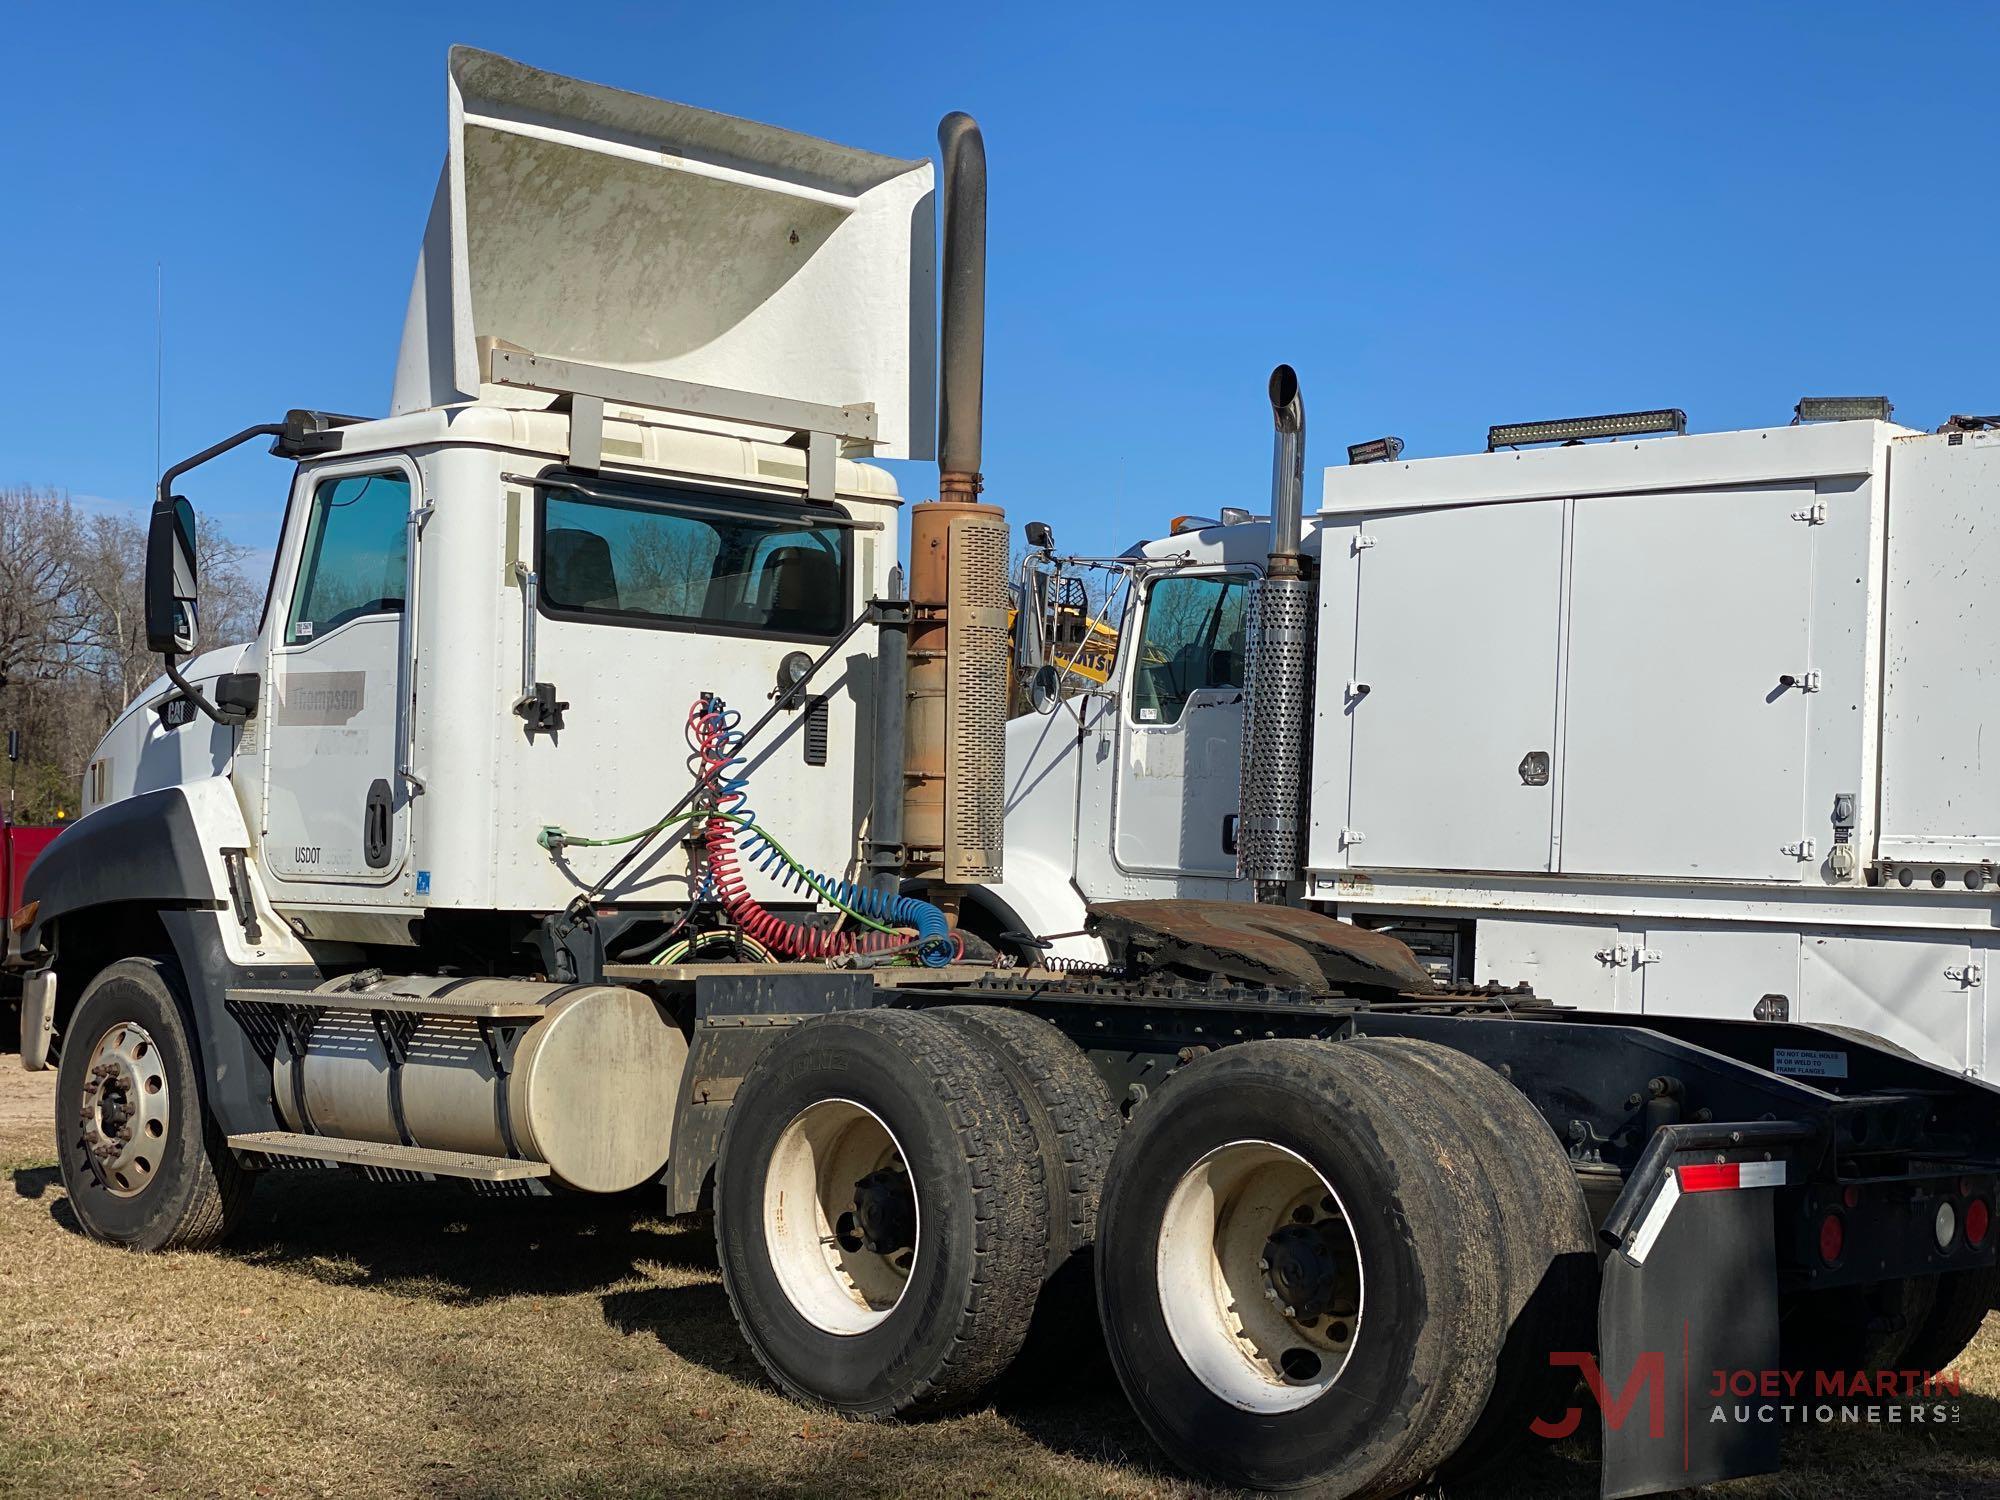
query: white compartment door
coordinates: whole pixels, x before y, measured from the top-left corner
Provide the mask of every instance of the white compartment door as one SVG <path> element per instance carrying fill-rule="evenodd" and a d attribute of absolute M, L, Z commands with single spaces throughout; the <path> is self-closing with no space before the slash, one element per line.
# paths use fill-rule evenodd
<path fill-rule="evenodd" d="M 1808 725 L 1809 611 L 1813 526 L 1795 516 L 1815 500 L 1810 485 L 1653 496 L 1578 499 L 1575 505 L 1558 867 L 1563 873 L 1798 882 L 1826 856 L 1785 852 L 1805 838 L 1804 767 Z"/>
<path fill-rule="evenodd" d="M 1554 786 L 1550 766 L 1555 734 L 1564 501 L 1546 500 L 1383 515 L 1364 519 L 1347 565 L 1359 569 L 1352 688 L 1343 695 L 1337 674 L 1321 670 L 1329 718 L 1337 695 L 1351 728 L 1347 863 L 1350 868 L 1541 872 L 1550 868 Z"/>
<path fill-rule="evenodd" d="M 2000 756 L 2000 636 L 1990 628 L 1990 602 L 2000 555 L 2000 526 L 1994 517 L 2000 494 L 2000 433 L 1926 436 L 1891 443 L 1883 714 L 1881 856 L 1892 861 L 1974 864 L 2000 858 L 2000 777 L 1983 764 L 1985 731 L 1993 728 Z"/>
<path fill-rule="evenodd" d="M 1746 1021 L 1755 1020 L 1758 1003 L 1767 996 L 1782 996 L 1791 1013 L 1797 1016 L 1800 987 L 1800 941 L 1797 933 L 1736 926 L 1655 927 L 1631 943 L 1626 959 L 1642 976 L 1643 1010 L 1649 1014 L 1697 1016 Z"/>
<path fill-rule="evenodd" d="M 1941 1066 L 1984 1074 L 1986 1018 L 1985 955 L 1966 942 L 1916 936 L 1850 932 L 1809 934 L 1803 942 L 1802 1002 L 1792 1011 L 1796 1020 L 1857 1028 L 1885 1039 Z"/>

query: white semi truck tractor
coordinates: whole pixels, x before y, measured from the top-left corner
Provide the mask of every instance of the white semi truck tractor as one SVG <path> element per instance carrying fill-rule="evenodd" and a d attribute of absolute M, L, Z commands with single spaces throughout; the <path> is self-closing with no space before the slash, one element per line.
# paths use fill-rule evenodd
<path fill-rule="evenodd" d="M 1606 1493 L 1641 1494 L 1773 1467 L 1777 1430 L 1707 1422 L 1690 1370 L 1948 1365 L 1991 1300 L 1999 1099 L 1980 1083 L 1804 1025 L 1567 1011 L 1519 988 L 1438 985 L 1402 943 L 1285 902 L 1101 900 L 1080 909 L 1100 961 L 995 957 L 980 889 L 1005 889 L 1006 531 L 979 493 L 985 158 L 970 119 L 943 123 L 941 217 L 931 161 L 875 155 L 454 50 L 448 153 L 420 259 L 390 414 L 366 420 L 300 410 L 241 432 L 163 475 L 147 560 L 148 631 L 167 673 L 110 731 L 87 772 L 88 812 L 39 859 L 10 924 L 9 963 L 24 974 L 23 1061 L 56 1068 L 60 1171 L 82 1230 L 141 1252 L 224 1240 L 265 1171 L 355 1169 L 514 1194 L 660 1192 L 669 1213 L 713 1212 L 725 1291 L 770 1378 L 800 1400 L 860 1417 L 921 1413 L 973 1402 L 1081 1282 L 1141 1419 L 1176 1462 L 1229 1484 L 1381 1497 L 1498 1458 L 1563 1409 L 1578 1360 L 1655 1382 L 1663 1423 L 1605 1419 Z M 268 602 L 255 640 L 201 651 L 186 474 L 218 451 L 261 438 L 293 465 Z M 1269 548 L 1251 667 L 1289 670 L 1314 571 L 1282 524 Z M 874 457 L 938 458 L 939 499 L 911 506 L 908 587 L 896 567 L 904 505 Z M 1259 891 L 1284 896 L 1291 807 L 1258 807 Z M 1303 750 L 1275 677 L 1254 721 Z M 1810 1079 L 1772 1069 L 1774 1048 L 1843 1059 Z M 1281 514 L 1297 517 L 1297 444 L 1281 463 Z"/>

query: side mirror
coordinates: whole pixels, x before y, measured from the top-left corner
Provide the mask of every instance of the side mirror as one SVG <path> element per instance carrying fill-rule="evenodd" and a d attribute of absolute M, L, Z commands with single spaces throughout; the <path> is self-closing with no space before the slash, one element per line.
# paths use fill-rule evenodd
<path fill-rule="evenodd" d="M 185 497 L 175 496 L 155 502 L 151 516 L 148 537 L 144 594 L 145 618 L 148 649 L 161 654 L 186 655 L 194 650 L 197 637 L 196 603 L 198 580 L 194 511 Z"/>
<path fill-rule="evenodd" d="M 1029 546 L 1045 552 L 1052 551 L 1054 546 L 1052 530 L 1047 523 L 1036 521 L 1027 522 L 1024 528 L 1025 538 Z"/>
<path fill-rule="evenodd" d="M 1053 664 L 1044 664 L 1035 670 L 1029 682 L 1028 699 L 1031 707 L 1035 713 L 1043 715 L 1053 714 L 1060 702 L 1060 675 Z"/>
<path fill-rule="evenodd" d="M 1043 630 L 1043 619 L 1046 606 L 1046 588 L 1044 575 L 1037 566 L 1037 558 L 1031 554 L 1022 559 L 1014 591 L 1015 602 L 1014 623 L 1014 663 L 1017 674 L 1031 674 L 1048 659 Z"/>

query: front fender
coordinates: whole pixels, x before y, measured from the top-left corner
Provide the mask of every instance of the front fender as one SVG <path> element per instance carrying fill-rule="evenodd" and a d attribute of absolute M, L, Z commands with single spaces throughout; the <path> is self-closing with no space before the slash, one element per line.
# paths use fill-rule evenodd
<path fill-rule="evenodd" d="M 195 818 L 181 787 L 140 794 L 102 807 L 65 829 L 34 861 L 23 882 L 23 902 L 35 908 L 34 920 L 21 935 L 21 953 L 31 959 L 46 947 L 47 929 L 60 917 L 83 909 L 118 902 L 139 902 L 156 907 L 210 906 L 217 900 L 216 889 L 202 854 Z"/>
<path fill-rule="evenodd" d="M 1044 952 L 1052 956 L 1096 963 L 1107 961 L 1106 949 L 1098 939 L 1081 933 L 1087 914 L 1086 904 L 1067 874 L 1051 862 L 1010 850 L 1006 856 L 1006 879 L 978 888 L 972 898 L 986 905 L 1007 924 L 1041 938 L 1058 933 Z"/>
<path fill-rule="evenodd" d="M 23 902 L 36 906 L 33 921 L 21 934 L 19 953 L 31 965 L 47 962 L 49 929 L 64 916 L 95 907 L 127 903 L 158 911 L 204 909 L 226 913 L 220 925 L 227 958 L 243 965 L 311 963 L 311 955 L 268 903 L 256 865 L 248 856 L 251 840 L 231 785 L 220 777 L 137 794 L 100 807 L 63 831 L 32 864 L 23 885 Z M 243 853 L 239 890 L 234 890 L 224 851 Z M 254 941 L 239 905 L 244 895 L 257 916 Z"/>
<path fill-rule="evenodd" d="M 271 1058 L 232 1013 L 228 997 L 232 987 L 311 989 L 322 977 L 309 952 L 264 897 L 241 810 L 226 778 L 214 778 L 139 794 L 101 807 L 64 831 L 29 869 L 23 899 L 39 904 L 20 948 L 38 999 L 33 1038 L 23 1026 L 23 1059 L 31 1068 L 46 1057 L 55 1005 L 49 990 L 50 965 L 74 964 L 61 983 L 81 988 L 103 963 L 146 953 L 146 935 L 125 932 L 135 909 L 157 915 L 183 979 L 207 1107 L 226 1132 L 248 1132 L 280 1128 L 271 1099 Z M 224 851 L 243 856 L 233 879 Z M 73 944 L 79 934 L 87 938 L 80 956 Z"/>

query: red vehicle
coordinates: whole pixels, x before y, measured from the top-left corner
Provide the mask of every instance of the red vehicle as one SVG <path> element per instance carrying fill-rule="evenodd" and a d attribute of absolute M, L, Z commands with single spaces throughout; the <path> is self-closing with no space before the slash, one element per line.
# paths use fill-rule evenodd
<path fill-rule="evenodd" d="M 0 823 L 0 889 L 4 889 L 4 907 L 0 907 L 0 914 L 10 916 L 21 907 L 23 883 L 30 867 L 38 856 L 50 845 L 66 825 L 40 826 Z M 10 1049 L 18 1043 L 19 973 L 9 972 L 0 976 L 0 1042 Z M 0 926 L 0 952 L 14 935 Z"/>
<path fill-rule="evenodd" d="M 23 880 L 31 864 L 62 830 L 64 825 L 40 826 L 6 824 L 0 826 L 0 883 L 5 893 L 5 911 L 9 916 L 21 906 Z"/>

